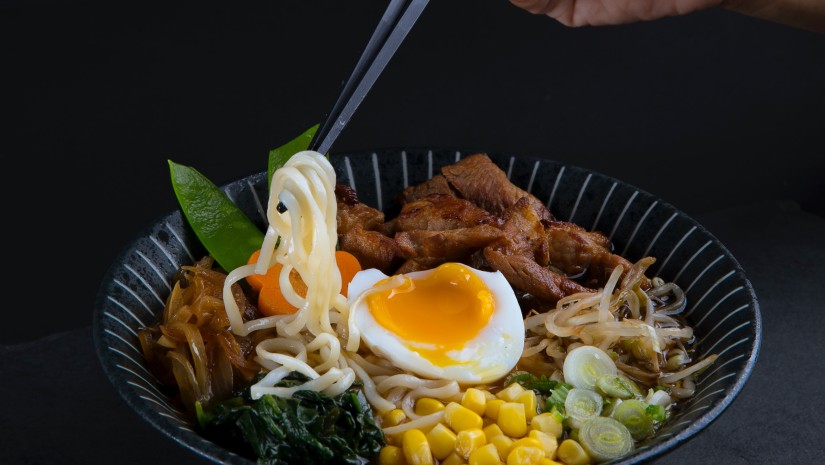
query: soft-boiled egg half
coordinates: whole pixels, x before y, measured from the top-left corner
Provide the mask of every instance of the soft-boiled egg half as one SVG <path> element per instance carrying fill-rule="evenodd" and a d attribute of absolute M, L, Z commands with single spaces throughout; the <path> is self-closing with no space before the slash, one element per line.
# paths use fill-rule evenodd
<path fill-rule="evenodd" d="M 524 323 L 519 305 L 511 286 L 500 272 L 486 272 L 458 263 L 446 263 L 434 269 L 390 277 L 375 269 L 368 269 L 357 273 L 349 285 L 349 297 L 355 325 L 363 342 L 376 354 L 389 360 L 398 367 L 423 377 L 455 380 L 460 383 L 487 383 L 495 381 L 507 375 L 517 363 L 522 353 L 524 344 Z"/>

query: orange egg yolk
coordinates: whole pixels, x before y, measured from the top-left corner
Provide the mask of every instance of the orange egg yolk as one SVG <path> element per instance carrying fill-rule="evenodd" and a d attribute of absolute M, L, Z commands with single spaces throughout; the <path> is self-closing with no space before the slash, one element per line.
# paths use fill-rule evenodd
<path fill-rule="evenodd" d="M 410 348 L 437 366 L 444 366 L 457 363 L 447 354 L 453 350 L 460 350 L 485 327 L 493 314 L 495 305 L 492 293 L 485 285 L 482 279 L 461 263 L 446 263 L 436 268 L 431 275 L 418 279 L 405 278 L 404 285 L 366 297 L 369 307 L 374 318 L 379 324 L 405 341 Z"/>

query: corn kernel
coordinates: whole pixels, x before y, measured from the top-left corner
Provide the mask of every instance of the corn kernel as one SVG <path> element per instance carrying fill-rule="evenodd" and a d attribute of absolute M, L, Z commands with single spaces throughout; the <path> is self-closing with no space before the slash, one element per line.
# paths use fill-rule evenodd
<path fill-rule="evenodd" d="M 543 447 L 540 441 L 534 438 L 525 437 L 514 441 L 512 448 L 513 447 L 531 447 L 538 448 L 543 450 Z"/>
<path fill-rule="evenodd" d="M 434 459 L 425 435 L 420 429 L 412 429 L 403 433 L 402 442 L 402 448 L 404 457 L 408 465 L 434 465 Z"/>
<path fill-rule="evenodd" d="M 474 388 L 468 388 L 465 392 L 461 400 L 461 405 L 480 415 L 484 416 L 487 400 L 484 394 L 481 390 Z"/>
<path fill-rule="evenodd" d="M 528 435 L 528 437 L 537 440 L 540 444 L 545 453 L 545 456 L 549 458 L 554 458 L 558 447 L 558 443 L 557 438 L 551 435 L 546 433 L 539 430 L 531 430 Z"/>
<path fill-rule="evenodd" d="M 531 390 L 526 390 L 520 394 L 516 397 L 515 402 L 521 403 L 525 405 L 525 410 L 526 418 L 529 422 L 537 413 L 537 407 L 538 403 L 537 398 L 535 391 Z"/>
<path fill-rule="evenodd" d="M 495 395 L 488 390 L 481 390 L 487 400 L 493 400 L 497 398 Z"/>
<path fill-rule="evenodd" d="M 507 457 L 507 465 L 540 465 L 541 460 L 544 458 L 544 453 L 540 448 L 534 447 L 520 446 L 522 447 L 513 447 Z"/>
<path fill-rule="evenodd" d="M 444 418 L 445 423 L 454 431 L 458 432 L 470 429 L 481 429 L 483 425 L 483 420 L 478 414 L 467 408 L 455 402 L 451 402 L 445 407 Z"/>
<path fill-rule="evenodd" d="M 493 420 L 497 420 L 500 407 L 502 405 L 506 402 L 505 400 L 496 398 L 498 399 L 489 400 L 486 404 L 485 417 L 490 418 Z"/>
<path fill-rule="evenodd" d="M 501 435 L 495 436 L 488 438 L 488 442 L 494 445 L 499 453 L 499 457 L 506 458 L 513 445 L 514 441 L 510 438 L 503 434 Z"/>
<path fill-rule="evenodd" d="M 562 436 L 563 431 L 563 427 L 562 423 L 558 421 L 557 417 L 552 413 L 547 412 L 534 416 L 530 423 L 531 429 L 538 430 L 553 436 L 558 439 Z"/>
<path fill-rule="evenodd" d="M 527 425 L 524 404 L 513 402 L 507 402 L 500 407 L 498 415 L 497 424 L 506 435 L 517 439 L 523 437 L 527 431 Z"/>
<path fill-rule="evenodd" d="M 493 423 L 487 426 L 482 429 L 488 442 L 490 438 L 504 434 L 500 428 L 496 423 Z"/>
<path fill-rule="evenodd" d="M 486 444 L 486 437 L 481 429 L 467 429 L 458 432 L 455 449 L 458 454 L 465 459 L 469 459 L 472 452 Z"/>
<path fill-rule="evenodd" d="M 499 465 L 501 461 L 496 448 L 493 444 L 487 444 L 471 452 L 469 459 L 469 465 Z"/>
<path fill-rule="evenodd" d="M 379 453 L 378 461 L 378 465 L 404 465 L 405 461 L 402 449 L 399 447 L 391 445 L 387 445 L 382 448 Z"/>
<path fill-rule="evenodd" d="M 406 416 L 403 410 L 399 409 L 393 409 L 383 415 L 382 427 L 389 427 L 398 425 L 406 421 Z"/>
<path fill-rule="evenodd" d="M 445 408 L 444 404 L 440 401 L 436 399 L 430 398 L 421 398 L 416 401 L 414 412 L 418 415 L 424 416 L 444 410 Z"/>
<path fill-rule="evenodd" d="M 585 465 L 590 463 L 590 458 L 579 443 L 571 439 L 565 439 L 559 446 L 557 450 L 557 456 L 565 465 Z"/>
<path fill-rule="evenodd" d="M 465 465 L 466 463 L 462 457 L 455 452 L 453 452 L 445 459 L 441 461 L 439 465 Z"/>
<path fill-rule="evenodd" d="M 540 462 L 540 465 L 563 465 L 561 463 L 546 457 Z"/>
<path fill-rule="evenodd" d="M 451 454 L 455 450 L 456 444 L 456 434 L 442 423 L 437 423 L 426 435 L 432 453 L 438 460 L 443 460 Z"/>
<path fill-rule="evenodd" d="M 518 383 L 514 382 L 508 386 L 497 393 L 496 396 L 500 399 L 504 400 L 507 402 L 513 402 L 525 389 Z"/>

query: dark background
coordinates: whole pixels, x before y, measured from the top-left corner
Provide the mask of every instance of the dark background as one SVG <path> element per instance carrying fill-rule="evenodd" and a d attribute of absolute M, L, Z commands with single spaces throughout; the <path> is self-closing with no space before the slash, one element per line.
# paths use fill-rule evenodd
<path fill-rule="evenodd" d="M 3 161 L 4 301 L 0 346 L 7 354 L 26 354 L 30 348 L 87 337 L 99 282 L 117 255 L 145 226 L 178 206 L 169 182 L 167 160 L 193 166 L 219 185 L 266 168 L 267 152 L 321 120 L 332 105 L 386 6 L 386 1 L 294 0 L 229 2 L 0 0 L 0 155 Z M 567 28 L 544 16 L 534 16 L 502 0 L 439 0 L 431 2 L 334 147 L 333 153 L 376 148 L 437 147 L 542 156 L 589 168 L 634 184 L 699 219 L 737 252 L 755 264 L 784 276 L 795 271 L 776 251 L 779 241 L 803 248 L 825 242 L 825 237 L 809 234 L 803 242 L 780 221 L 805 214 L 806 232 L 817 231 L 825 214 L 825 143 L 825 36 L 719 10 L 622 26 Z M 84 410 L 88 418 L 69 421 L 97 425 L 89 434 L 120 434 L 127 455 L 199 462 L 193 454 L 154 433 L 107 389 L 99 398 L 104 409 Z M 21 452 L 25 463 L 87 463 L 96 453 L 74 451 L 84 431 L 52 432 L 54 454 Z M 79 376 L 105 382 L 89 344 L 69 365 Z M 780 305 L 791 283 L 780 288 L 757 287 L 758 296 Z M 752 397 L 743 402 L 771 418 L 773 409 Z M 725 428 L 751 424 L 747 417 L 728 416 Z M 50 370 L 57 360 L 41 352 L 34 360 Z M 0 430 L 29 438 L 28 429 L 9 424 Z M 713 229 L 730 225 L 732 208 L 741 229 Z M 781 204 L 790 211 L 765 211 Z M 43 434 L 30 423 L 31 435 Z"/>

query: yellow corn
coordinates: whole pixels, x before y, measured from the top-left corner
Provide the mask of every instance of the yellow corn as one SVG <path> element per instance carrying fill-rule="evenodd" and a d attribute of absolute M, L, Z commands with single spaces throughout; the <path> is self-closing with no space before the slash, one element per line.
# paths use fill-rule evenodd
<path fill-rule="evenodd" d="M 486 407 L 487 399 L 483 391 L 475 388 L 468 388 L 462 397 L 460 404 L 479 415 L 484 415 Z"/>
<path fill-rule="evenodd" d="M 531 429 L 538 430 L 553 436 L 558 439 L 562 436 L 563 430 L 563 425 L 557 418 L 555 414 L 547 412 L 534 416 L 530 423 Z"/>
<path fill-rule="evenodd" d="M 455 451 L 456 443 L 456 434 L 442 423 L 437 423 L 426 435 L 432 454 L 439 460 L 443 460 Z"/>
<path fill-rule="evenodd" d="M 527 425 L 524 404 L 513 402 L 507 402 L 500 407 L 498 415 L 497 424 L 506 435 L 516 439 L 523 437 L 527 431 Z"/>
<path fill-rule="evenodd" d="M 445 459 L 441 461 L 439 465 L 465 465 L 466 463 L 462 457 L 455 452 L 453 452 Z"/>
<path fill-rule="evenodd" d="M 486 404 L 485 417 L 490 418 L 493 420 L 497 420 L 500 407 L 502 405 L 507 401 L 497 398 L 492 400 L 488 400 Z"/>
<path fill-rule="evenodd" d="M 444 421 L 452 430 L 458 432 L 470 429 L 480 429 L 483 425 L 483 420 L 478 414 L 456 402 L 451 402 L 447 404 L 444 413 Z"/>
<path fill-rule="evenodd" d="M 538 448 L 543 450 L 543 447 L 540 441 L 534 438 L 525 437 L 514 441 L 512 448 L 513 447 L 531 447 Z"/>
<path fill-rule="evenodd" d="M 487 439 L 489 443 L 493 444 L 496 448 L 500 458 L 506 458 L 513 445 L 514 441 L 510 438 L 502 434 L 503 435 L 494 436 Z"/>
<path fill-rule="evenodd" d="M 501 461 L 496 448 L 493 444 L 487 444 L 471 452 L 469 459 L 469 465 L 500 465 Z"/>
<path fill-rule="evenodd" d="M 425 435 L 420 429 L 412 429 L 403 433 L 402 442 L 402 448 L 404 457 L 408 465 L 434 465 L 434 459 Z"/>
<path fill-rule="evenodd" d="M 495 422 L 491 424 L 486 426 L 482 429 L 488 442 L 490 438 L 504 434 L 500 428 Z"/>
<path fill-rule="evenodd" d="M 565 465 L 585 465 L 590 463 L 591 459 L 579 443 L 571 439 L 565 439 L 559 446 L 557 450 L 557 456 Z"/>
<path fill-rule="evenodd" d="M 487 400 L 493 400 L 497 398 L 495 395 L 488 390 L 481 390 Z"/>
<path fill-rule="evenodd" d="M 406 416 L 403 410 L 399 409 L 393 409 L 383 415 L 382 427 L 389 427 L 398 425 L 406 421 Z"/>
<path fill-rule="evenodd" d="M 405 462 L 402 449 L 399 447 L 391 445 L 388 445 L 383 447 L 380 451 L 378 459 L 378 465 L 404 465 Z"/>
<path fill-rule="evenodd" d="M 539 430 L 531 430 L 528 435 L 528 437 L 536 440 L 540 443 L 545 453 L 545 457 L 554 458 L 558 447 L 558 442 L 555 436 L 546 433 Z"/>
<path fill-rule="evenodd" d="M 519 395 L 526 390 L 518 383 L 513 383 L 503 389 L 496 394 L 497 397 L 508 402 L 513 402 Z"/>
<path fill-rule="evenodd" d="M 538 405 L 537 397 L 535 391 L 531 390 L 526 390 L 520 394 L 516 397 L 515 402 L 521 403 L 525 405 L 525 410 L 526 418 L 529 422 L 537 413 L 537 403 Z"/>
<path fill-rule="evenodd" d="M 416 401 L 414 412 L 418 415 L 424 416 L 444 410 L 445 406 L 442 402 L 436 399 L 430 398 L 421 398 Z"/>
<path fill-rule="evenodd" d="M 513 447 L 507 457 L 507 465 L 540 465 L 541 461 L 544 457 L 544 453 L 540 448 L 534 447 L 523 446 L 519 447 Z"/>
<path fill-rule="evenodd" d="M 472 452 L 486 444 L 486 437 L 481 429 L 465 429 L 457 433 L 457 437 L 455 449 L 458 454 L 465 459 L 469 459 Z"/>
<path fill-rule="evenodd" d="M 540 462 L 540 465 L 562 465 L 561 463 L 546 457 Z"/>

